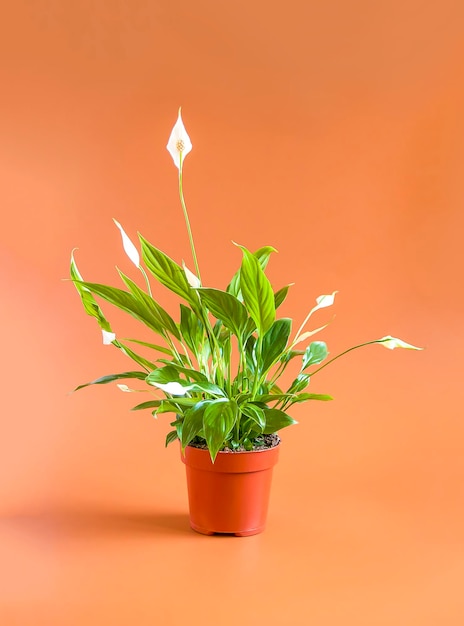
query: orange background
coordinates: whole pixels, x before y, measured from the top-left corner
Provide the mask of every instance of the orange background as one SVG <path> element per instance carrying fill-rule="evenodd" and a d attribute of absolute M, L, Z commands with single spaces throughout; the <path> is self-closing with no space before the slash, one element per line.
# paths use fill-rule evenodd
<path fill-rule="evenodd" d="M 0 477 L 0 623 L 4 626 L 54 625 L 255 624 L 338 626 L 452 626 L 464 623 L 463 462 L 463 198 L 464 18 L 461 1 L 353 0 L 266 2 L 53 0 L 14 1 L 2 10 L 0 143 L 2 212 L 0 235 L 2 386 Z M 168 417 L 154 422 L 149 413 L 129 413 L 135 397 L 108 386 L 67 394 L 77 384 L 130 366 L 113 347 L 102 346 L 98 325 L 84 313 L 72 285 L 66 282 L 71 248 L 78 247 L 77 264 L 86 279 L 117 284 L 115 264 L 133 275 L 111 217 L 119 219 L 134 240 L 137 230 L 176 259 L 192 264 L 176 191 L 176 172 L 165 146 L 180 104 L 194 147 L 185 164 L 185 190 L 205 285 L 225 286 L 241 258 L 231 239 L 254 249 L 268 243 L 279 250 L 268 267 L 273 286 L 295 283 L 282 311 L 300 323 L 318 295 L 338 289 L 334 321 L 323 335 L 333 355 L 354 343 L 391 334 L 428 349 L 420 353 L 368 347 L 322 371 L 311 390 L 335 395 L 335 402 L 298 406 L 293 415 L 301 424 L 284 432 L 280 461 L 276 468 L 267 531 L 262 535 L 244 539 L 200 536 L 189 530 L 184 472 L 175 446 L 163 450 Z M 118 333 L 123 318 L 105 308 Z M 332 310 L 317 313 L 317 325 L 331 318 Z M 174 312 L 173 303 L 159 290 L 159 299 Z"/>

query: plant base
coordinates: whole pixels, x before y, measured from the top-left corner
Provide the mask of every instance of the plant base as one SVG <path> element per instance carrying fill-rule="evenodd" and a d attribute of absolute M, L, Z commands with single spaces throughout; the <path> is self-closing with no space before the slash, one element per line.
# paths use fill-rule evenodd
<path fill-rule="evenodd" d="M 205 535 L 220 534 L 230 534 L 238 536 L 248 536 L 260 533 L 265 529 L 272 477 L 272 470 L 278 459 L 280 445 L 259 451 L 243 452 L 219 452 L 213 465 L 211 461 L 209 451 L 188 446 L 182 459 L 186 467 L 187 482 L 190 514 L 190 524 L 193 530 Z"/>

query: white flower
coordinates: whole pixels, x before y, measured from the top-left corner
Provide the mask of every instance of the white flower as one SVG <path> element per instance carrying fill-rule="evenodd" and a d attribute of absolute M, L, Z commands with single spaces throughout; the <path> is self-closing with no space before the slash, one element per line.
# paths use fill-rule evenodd
<path fill-rule="evenodd" d="M 181 115 L 181 109 L 179 107 L 178 118 L 173 128 L 166 147 L 171 155 L 176 166 L 180 171 L 181 167 L 181 155 L 182 157 L 182 164 L 187 154 L 192 150 L 192 144 L 189 136 L 184 126 Z"/>
<path fill-rule="evenodd" d="M 316 300 L 317 306 L 312 309 L 311 313 L 312 313 L 319 309 L 328 307 L 333 305 L 335 296 L 338 291 L 334 291 L 331 295 L 322 295 L 316 298 Z"/>
<path fill-rule="evenodd" d="M 130 239 L 125 232 L 123 228 L 118 221 L 113 218 L 115 224 L 121 232 L 123 247 L 127 255 L 137 268 L 141 267 L 140 266 L 140 256 L 138 250 Z"/>
<path fill-rule="evenodd" d="M 132 392 L 134 391 L 125 384 L 117 384 L 117 387 L 123 392 Z"/>
<path fill-rule="evenodd" d="M 185 275 L 190 286 L 194 288 L 198 288 L 201 287 L 201 283 L 198 277 L 192 272 L 188 269 L 184 262 L 182 262 L 183 267 Z"/>
<path fill-rule="evenodd" d="M 116 337 L 115 333 L 107 331 L 102 329 L 103 344 L 106 345 L 110 345 L 116 338 Z"/>
<path fill-rule="evenodd" d="M 162 383 L 150 383 L 163 391 L 172 395 L 181 396 L 186 395 L 187 391 L 179 382 L 173 381 L 174 382 Z"/>
<path fill-rule="evenodd" d="M 302 334 L 296 339 L 292 345 L 292 347 L 304 341 L 315 334 L 325 329 L 329 324 L 329 323 L 326 324 L 318 328 L 311 331 L 308 331 Z"/>
<path fill-rule="evenodd" d="M 396 348 L 400 348 L 418 350 L 423 350 L 423 348 L 414 346 L 408 343 L 407 343 L 400 339 L 390 336 L 386 336 L 381 339 L 377 341 L 385 347 L 392 350 Z"/>

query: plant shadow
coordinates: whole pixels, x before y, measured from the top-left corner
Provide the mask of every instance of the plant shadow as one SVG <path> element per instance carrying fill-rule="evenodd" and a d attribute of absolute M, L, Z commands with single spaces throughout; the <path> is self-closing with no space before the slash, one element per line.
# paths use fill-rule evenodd
<path fill-rule="evenodd" d="M 93 536 L 97 538 L 124 536 L 125 538 L 147 536 L 187 535 L 191 536 L 193 532 L 190 527 L 188 514 L 176 512 L 143 510 L 119 509 L 101 509 L 83 508 L 68 510 L 51 510 L 38 513 L 26 513 L 9 516 L 5 520 L 11 528 L 35 535 L 52 537 L 84 537 L 89 538 Z"/>

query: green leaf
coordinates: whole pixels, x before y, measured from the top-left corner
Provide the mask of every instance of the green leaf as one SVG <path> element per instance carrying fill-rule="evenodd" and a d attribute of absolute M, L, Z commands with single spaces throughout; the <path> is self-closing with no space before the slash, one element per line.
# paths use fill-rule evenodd
<path fill-rule="evenodd" d="M 302 393 L 297 395 L 291 400 L 291 404 L 309 401 L 309 400 L 328 401 L 334 400 L 332 396 L 325 394 Z"/>
<path fill-rule="evenodd" d="M 275 313 L 274 296 L 271 285 L 264 272 L 257 258 L 250 253 L 245 247 L 241 246 L 243 257 L 240 272 L 240 283 L 245 305 L 250 315 L 256 324 L 258 330 L 261 335 L 265 333 L 271 326 L 275 319 Z"/>
<path fill-rule="evenodd" d="M 285 350 L 291 330 L 292 320 L 288 318 L 283 318 L 275 321 L 263 337 L 262 352 L 262 372 L 265 372 L 271 368 L 271 366 L 279 360 Z"/>
<path fill-rule="evenodd" d="M 296 421 L 283 411 L 277 409 L 267 408 L 263 410 L 264 412 L 266 420 L 266 424 L 263 433 L 266 434 L 271 434 L 276 432 L 290 425 L 298 423 Z"/>
<path fill-rule="evenodd" d="M 143 323 L 157 333 L 164 337 L 164 326 L 159 322 L 158 316 L 154 315 L 153 310 L 131 293 L 118 288 L 96 283 L 84 282 L 79 284 L 118 308 L 126 312 Z"/>
<path fill-rule="evenodd" d="M 113 344 L 123 352 L 127 356 L 143 367 L 147 369 L 148 372 L 157 368 L 157 366 L 152 362 L 139 355 L 123 344 L 119 340 L 114 340 Z"/>
<path fill-rule="evenodd" d="M 197 290 L 202 301 L 213 315 L 224 324 L 224 326 L 237 336 L 241 335 L 247 323 L 248 317 L 246 308 L 234 295 L 217 289 L 201 288 Z"/>
<path fill-rule="evenodd" d="M 129 338 L 125 339 L 124 340 L 144 346 L 171 356 L 173 356 L 172 351 L 168 348 L 151 343 L 135 339 Z"/>
<path fill-rule="evenodd" d="M 181 311 L 181 316 L 180 329 L 183 339 L 190 350 L 197 356 L 203 339 L 203 325 L 196 315 L 193 310 L 183 304 L 180 305 Z"/>
<path fill-rule="evenodd" d="M 143 236 L 139 235 L 141 243 L 142 257 L 150 272 L 155 276 L 157 280 L 171 291 L 182 297 L 188 302 L 194 306 L 198 305 L 198 296 L 188 283 L 184 270 L 168 256 L 148 242 Z"/>
<path fill-rule="evenodd" d="M 166 436 L 165 445 L 165 447 L 168 447 L 169 444 L 177 440 L 178 439 L 178 435 L 176 430 L 172 430 L 174 431 L 170 431 Z"/>
<path fill-rule="evenodd" d="M 155 412 L 156 415 L 160 414 L 169 413 L 171 412 L 177 414 L 179 410 L 178 406 L 173 402 L 167 401 L 166 400 L 161 403 L 161 405 Z"/>
<path fill-rule="evenodd" d="M 259 432 L 262 433 L 266 425 L 266 419 L 265 414 L 263 409 L 255 405 L 256 404 L 247 403 L 240 406 L 240 410 L 244 415 L 252 420 L 259 428 Z"/>
<path fill-rule="evenodd" d="M 90 385 L 108 384 L 117 380 L 130 379 L 135 379 L 146 380 L 147 376 L 146 372 L 133 371 L 130 371 L 117 374 L 112 374 L 104 376 L 87 383 L 78 386 L 74 391 L 81 389 Z"/>
<path fill-rule="evenodd" d="M 306 349 L 304 353 L 302 364 L 302 371 L 311 365 L 317 364 L 321 362 L 327 357 L 328 353 L 327 347 L 325 342 L 317 341 L 311 343 Z"/>
<path fill-rule="evenodd" d="M 283 303 L 287 296 L 289 288 L 292 285 L 287 285 L 276 292 L 275 291 L 274 297 L 275 307 L 276 309 Z"/>
<path fill-rule="evenodd" d="M 87 314 L 96 318 L 100 327 L 107 332 L 112 332 L 111 327 L 104 315 L 100 307 L 93 297 L 90 291 L 83 286 L 83 279 L 76 265 L 73 252 L 71 255 L 70 272 L 71 278 L 81 298 L 82 303 Z"/>
<path fill-rule="evenodd" d="M 224 397 L 226 394 L 222 388 L 214 384 L 207 382 L 196 382 L 188 385 L 184 385 L 184 381 L 180 380 L 179 382 L 185 386 L 186 386 L 189 391 L 202 392 L 207 393 L 214 396 L 219 396 Z"/>
<path fill-rule="evenodd" d="M 120 276 L 135 298 L 142 304 L 143 304 L 156 320 L 160 327 L 165 329 L 172 335 L 178 339 L 180 339 L 180 335 L 178 327 L 172 318 L 152 297 L 147 294 L 133 281 L 123 273 L 119 271 Z"/>
<path fill-rule="evenodd" d="M 133 407 L 132 407 L 131 411 L 135 411 L 147 409 L 152 408 L 158 408 L 161 404 L 162 400 L 151 400 L 139 404 Z"/>
<path fill-rule="evenodd" d="M 306 374 L 299 374 L 295 380 L 292 383 L 286 394 L 295 394 L 301 391 L 307 387 L 310 381 L 310 376 Z"/>
<path fill-rule="evenodd" d="M 185 412 L 182 428 L 182 437 L 181 435 L 182 451 L 196 437 L 203 428 L 203 418 L 206 408 L 214 401 L 210 400 L 205 400 L 199 402 L 190 409 Z"/>
<path fill-rule="evenodd" d="M 147 383 L 151 384 L 154 383 L 158 383 L 165 384 L 171 382 L 178 382 L 187 385 L 189 382 L 180 380 L 179 375 L 175 367 L 168 365 L 169 366 L 162 367 L 150 372 L 146 378 Z"/>
<path fill-rule="evenodd" d="M 255 373 L 256 369 L 256 361 L 255 352 L 256 338 L 252 335 L 250 335 L 245 345 L 245 352 L 247 369 L 252 373 Z"/>
<path fill-rule="evenodd" d="M 196 370 L 179 365 L 170 361 L 167 361 L 163 359 L 160 359 L 160 362 L 170 364 L 170 366 L 176 369 L 178 373 L 184 374 L 187 378 L 191 378 L 193 380 L 197 382 L 208 382 L 207 377 L 202 373 Z"/>
<path fill-rule="evenodd" d="M 224 447 L 227 437 L 234 427 L 238 413 L 238 408 L 235 401 L 225 398 L 221 398 L 210 402 L 206 408 L 203 418 L 204 433 L 212 461 L 214 462 L 218 452 Z"/>
<path fill-rule="evenodd" d="M 263 270 L 265 270 L 269 259 L 272 252 L 277 252 L 274 247 L 269 246 L 265 246 L 260 248 L 255 252 L 253 254 L 259 262 Z M 240 286 L 240 269 L 233 277 L 227 288 L 227 292 L 230 293 L 236 297 L 241 301 L 242 297 Z"/>

